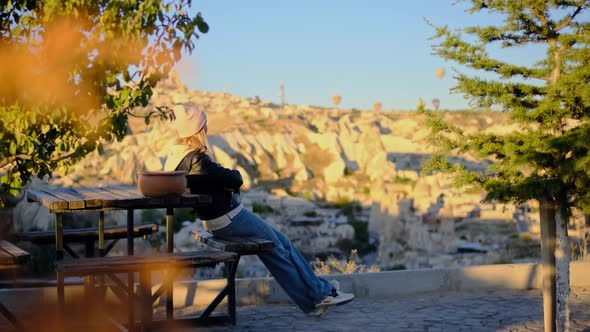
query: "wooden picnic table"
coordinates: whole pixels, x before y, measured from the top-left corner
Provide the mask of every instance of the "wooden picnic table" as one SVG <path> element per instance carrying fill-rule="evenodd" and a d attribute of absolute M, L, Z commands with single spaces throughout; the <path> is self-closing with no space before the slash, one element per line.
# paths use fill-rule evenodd
<path fill-rule="evenodd" d="M 62 218 L 64 213 L 99 211 L 98 229 L 99 233 L 99 249 L 104 249 L 104 212 L 111 210 L 127 210 L 128 246 L 128 254 L 133 256 L 133 228 L 134 222 L 133 211 L 137 209 L 166 209 L 166 239 L 168 252 L 173 252 L 173 208 L 199 207 L 211 203 L 211 197 L 204 195 L 185 194 L 160 197 L 147 197 L 140 194 L 135 186 L 113 186 L 111 187 L 89 188 L 64 188 L 42 189 L 31 189 L 26 192 L 28 201 L 38 202 L 48 208 L 50 212 L 55 214 L 56 218 L 55 226 L 57 259 L 63 259 L 63 223 Z"/>
<path fill-rule="evenodd" d="M 70 213 L 94 211 L 99 212 L 98 227 L 98 242 L 99 251 L 103 252 L 105 247 L 104 240 L 105 230 L 104 215 L 105 211 L 120 210 L 127 210 L 127 249 L 128 255 L 134 255 L 134 215 L 133 211 L 137 209 L 166 209 L 166 234 L 167 252 L 173 253 L 173 236 L 174 208 L 194 208 L 211 203 L 211 197 L 206 195 L 197 195 L 186 193 L 182 195 L 175 195 L 160 197 L 147 197 L 140 194 L 135 186 L 110 186 L 95 188 L 66 188 L 30 189 L 26 191 L 27 200 L 31 202 L 37 202 L 48 208 L 50 212 L 55 214 L 55 233 L 56 259 L 60 262 L 64 256 L 64 246 L 63 213 Z M 57 282 L 58 300 L 61 306 L 65 305 L 64 292 L 64 271 L 57 270 Z"/>

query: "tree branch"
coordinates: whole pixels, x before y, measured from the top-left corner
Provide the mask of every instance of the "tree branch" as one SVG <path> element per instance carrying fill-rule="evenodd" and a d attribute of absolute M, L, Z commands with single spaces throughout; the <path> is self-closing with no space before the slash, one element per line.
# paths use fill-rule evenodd
<path fill-rule="evenodd" d="M 14 162 L 18 159 L 29 160 L 33 159 L 32 158 L 30 155 L 22 154 L 18 154 L 16 155 L 7 157 L 1 161 L 0 162 L 0 168 L 1 168 Z"/>
<path fill-rule="evenodd" d="M 568 26 L 573 20 L 582 10 L 585 7 L 583 6 L 578 6 L 574 12 L 564 21 L 559 25 L 554 28 L 555 33 L 556 32 Z"/>
<path fill-rule="evenodd" d="M 76 153 L 77 152 L 74 152 L 67 154 L 53 158 L 52 158 L 48 161 L 61 161 L 69 158 L 75 155 Z"/>
<path fill-rule="evenodd" d="M 536 69 L 530 69 L 526 67 L 513 65 L 491 58 L 485 48 L 480 45 L 473 45 L 463 40 L 459 34 L 451 32 L 446 28 L 439 28 L 437 38 L 444 38 L 443 43 L 433 46 L 434 52 L 445 59 L 453 60 L 459 63 L 470 67 L 474 69 L 494 72 L 505 78 L 509 78 L 518 75 L 527 78 L 531 78 L 546 81 L 544 70 Z"/>
<path fill-rule="evenodd" d="M 1 161 L 0 162 L 0 168 L 1 168 L 13 163 L 19 159 L 24 160 L 32 160 L 33 156 L 25 154 L 18 154 L 16 155 L 7 157 Z M 61 161 L 70 158 L 76 154 L 75 150 L 74 152 L 49 159 L 48 161 L 50 162 Z"/>

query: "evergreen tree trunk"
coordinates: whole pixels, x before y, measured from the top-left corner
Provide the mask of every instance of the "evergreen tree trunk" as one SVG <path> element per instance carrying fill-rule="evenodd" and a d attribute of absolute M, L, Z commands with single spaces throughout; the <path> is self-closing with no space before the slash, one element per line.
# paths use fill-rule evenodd
<path fill-rule="evenodd" d="M 555 216 L 556 226 L 556 246 L 555 251 L 556 273 L 556 331 L 560 332 L 569 331 L 569 305 L 570 283 L 570 245 L 568 235 L 568 220 L 562 216 L 561 208 L 558 208 Z"/>
<path fill-rule="evenodd" d="M 556 332 L 556 296 L 555 298 L 556 284 L 555 250 L 556 242 L 556 223 L 555 219 L 556 213 L 555 201 L 544 200 L 540 200 L 541 243 L 543 301 L 544 315 L 544 332 Z"/>

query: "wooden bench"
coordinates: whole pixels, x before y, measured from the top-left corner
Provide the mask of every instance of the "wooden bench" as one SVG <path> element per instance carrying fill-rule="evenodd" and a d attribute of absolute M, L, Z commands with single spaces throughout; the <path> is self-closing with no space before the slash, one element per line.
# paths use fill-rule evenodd
<path fill-rule="evenodd" d="M 236 320 L 235 307 L 235 274 L 228 273 L 226 286 L 199 316 L 174 320 L 173 313 L 173 279 L 180 270 L 188 268 L 210 267 L 220 263 L 226 264 L 227 271 L 233 271 L 233 265 L 237 263 L 237 254 L 228 252 L 205 250 L 205 251 L 168 253 L 140 256 L 126 256 L 85 258 L 58 263 L 58 269 L 66 276 L 103 276 L 110 279 L 114 284 L 108 286 L 119 299 L 128 309 L 127 329 L 132 330 L 136 329 L 135 306 L 139 302 L 140 324 L 142 328 L 149 328 L 161 326 L 168 328 L 179 324 L 204 325 L 219 323 L 228 323 L 235 325 Z M 153 321 L 153 304 L 162 294 L 166 294 L 166 321 Z M 158 290 L 152 292 L 151 271 L 164 271 L 163 282 Z M 226 296 L 228 302 L 227 315 L 210 315 Z M 92 285 L 90 291 L 96 294 L 104 294 L 104 290 L 99 290 L 104 285 L 102 281 Z M 135 273 L 139 273 L 139 289 L 135 291 Z M 127 283 L 120 279 L 117 273 L 127 273 Z M 102 302 L 105 298 L 101 298 L 98 302 Z M 110 320 L 113 324 L 118 325 L 114 321 Z"/>
<path fill-rule="evenodd" d="M 223 237 L 225 238 L 215 237 L 213 234 L 203 230 L 193 231 L 193 236 L 196 240 L 216 249 L 224 251 L 236 253 L 237 255 L 236 264 L 234 264 L 234 270 L 230 272 L 234 274 L 236 273 L 240 257 L 244 255 L 257 255 L 265 251 L 270 250 L 275 247 L 274 243 L 269 240 L 250 237 Z"/>
<path fill-rule="evenodd" d="M 0 239 L 0 270 L 14 270 L 20 268 L 23 264 L 27 263 L 30 258 L 30 254 L 22 250 L 11 243 Z M 0 302 L 0 313 L 6 317 L 10 323 L 14 325 L 17 330 L 23 330 L 23 326 L 9 310 Z"/>
<path fill-rule="evenodd" d="M 94 257 L 95 247 L 95 242 L 98 241 L 98 228 L 84 228 L 82 229 L 67 229 L 63 231 L 64 250 L 68 252 L 73 258 L 79 258 L 78 254 L 66 243 L 81 243 L 85 244 L 85 257 Z M 18 241 L 29 241 L 35 244 L 43 245 L 44 244 L 55 244 L 55 232 L 47 231 L 33 231 L 31 232 L 21 232 L 13 234 Z M 104 251 L 99 254 L 104 257 L 115 245 L 121 239 L 127 239 L 127 226 L 106 226 L 104 229 L 104 240 L 113 240 L 106 245 Z M 159 227 L 155 224 L 147 224 L 143 225 L 135 225 L 133 229 L 133 237 L 143 237 L 157 232 Z"/>

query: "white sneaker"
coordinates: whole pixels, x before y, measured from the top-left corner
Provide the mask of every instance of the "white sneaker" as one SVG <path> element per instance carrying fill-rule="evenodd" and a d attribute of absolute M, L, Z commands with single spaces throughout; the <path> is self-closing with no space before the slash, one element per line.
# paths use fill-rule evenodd
<path fill-rule="evenodd" d="M 328 307 L 322 307 L 324 308 L 319 308 L 314 311 L 311 312 L 307 314 L 310 317 L 320 317 L 327 311 Z"/>
<path fill-rule="evenodd" d="M 329 307 L 334 306 L 343 305 L 350 302 L 354 300 L 355 296 L 351 293 L 344 293 L 340 291 L 338 281 L 332 279 L 333 288 L 330 295 L 325 298 L 320 303 L 316 304 L 316 308 L 320 309 Z"/>

